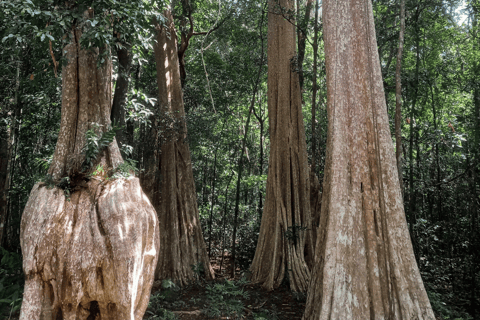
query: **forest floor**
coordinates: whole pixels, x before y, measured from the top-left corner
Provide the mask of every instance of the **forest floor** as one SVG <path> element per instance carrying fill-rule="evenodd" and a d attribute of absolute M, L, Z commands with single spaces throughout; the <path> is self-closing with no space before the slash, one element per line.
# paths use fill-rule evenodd
<path fill-rule="evenodd" d="M 259 286 L 250 284 L 241 270 L 237 269 L 234 278 L 227 276 L 231 274 L 230 263 L 226 264 L 228 268 L 220 273 L 219 266 L 219 261 L 212 261 L 212 265 L 216 273 L 216 279 L 209 281 L 201 279 L 187 286 L 180 288 L 168 281 L 156 281 L 153 286 L 151 300 L 144 319 L 184 320 L 223 319 L 287 320 L 301 320 L 305 307 L 306 295 L 302 293 L 295 293 L 290 290 L 286 282 L 276 290 L 267 291 Z"/>

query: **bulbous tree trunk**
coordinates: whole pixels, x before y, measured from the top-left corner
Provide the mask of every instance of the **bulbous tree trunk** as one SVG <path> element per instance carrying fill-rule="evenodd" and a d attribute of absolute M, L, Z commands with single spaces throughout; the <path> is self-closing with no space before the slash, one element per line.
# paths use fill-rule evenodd
<path fill-rule="evenodd" d="M 407 227 L 387 113 L 375 33 L 371 0 L 325 1 L 323 8 L 327 74 L 328 128 L 327 156 L 319 232 L 316 247 L 315 263 L 312 273 L 304 319 L 435 319 L 418 270 Z"/>
<path fill-rule="evenodd" d="M 186 138 L 187 134 L 183 98 L 178 61 L 176 32 L 171 13 L 167 10 L 164 15 L 168 20 L 164 26 L 157 26 L 156 46 L 154 46 L 159 92 L 159 108 L 151 136 L 154 143 L 154 151 L 150 154 L 145 172 L 142 178 L 142 184 L 156 209 L 161 227 L 165 226 L 160 235 L 160 248 L 158 264 L 155 275 L 155 279 L 171 279 L 180 285 L 184 285 L 193 280 L 202 273 L 208 280 L 214 278 L 214 273 L 209 261 L 200 223 L 197 201 L 189 148 Z"/>
<path fill-rule="evenodd" d="M 268 102 L 271 146 L 266 198 L 255 256 L 251 268 L 253 282 L 260 284 L 268 290 L 279 286 L 287 273 L 290 286 L 293 291 L 306 291 L 310 275 L 305 256 L 305 252 L 313 253 L 311 237 L 310 186 L 307 158 L 305 132 L 301 107 L 301 100 L 298 76 L 296 72 L 295 26 L 281 15 L 283 11 L 294 7 L 291 0 L 270 0 L 268 22 Z"/>
<path fill-rule="evenodd" d="M 106 178 L 114 173 L 122 159 L 115 140 L 106 148 L 100 152 L 89 169 L 84 166 L 85 155 L 82 151 L 85 146 L 87 129 L 96 128 L 98 136 L 110 127 L 112 65 L 107 53 L 104 63 L 98 68 L 97 61 L 101 50 L 80 48 L 81 30 L 77 29 L 71 34 L 72 42 L 63 49 L 68 61 L 62 72 L 62 112 L 61 127 L 52 163 L 49 169 L 51 181 L 44 183 L 37 183 L 32 190 L 22 217 L 20 238 L 23 256 L 23 267 L 26 278 L 24 296 L 20 318 L 24 320 L 53 319 L 141 319 L 147 307 L 159 250 L 159 228 L 155 210 L 142 190 L 137 178 Z M 94 168 L 102 168 L 103 174 L 92 175 Z"/>

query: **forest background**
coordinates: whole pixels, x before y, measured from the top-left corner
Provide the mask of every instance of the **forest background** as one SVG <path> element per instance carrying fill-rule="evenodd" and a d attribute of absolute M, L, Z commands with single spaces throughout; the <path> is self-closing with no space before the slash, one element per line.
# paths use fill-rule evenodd
<path fill-rule="evenodd" d="M 433 307 L 437 315 L 446 319 L 479 317 L 480 309 L 479 169 L 480 135 L 480 37 L 478 33 L 479 1 L 406 0 L 405 39 L 401 71 L 402 95 L 403 101 L 401 123 L 405 212 L 418 265 Z M 208 252 L 211 257 L 231 256 L 233 231 L 236 226 L 236 261 L 240 270 L 248 270 L 254 256 L 264 203 L 269 151 L 267 100 L 266 14 L 264 1 L 231 0 L 199 0 L 192 3 L 188 12 L 179 5 L 175 13 L 179 37 L 188 35 L 192 18 L 195 32 L 190 38 L 184 59 L 185 75 L 183 86 L 187 128 L 201 221 Z M 54 1 L 0 1 L 0 239 L 1 243 L 0 288 L 0 306 L 20 306 L 22 290 L 21 257 L 19 234 L 21 216 L 34 182 L 44 179 L 54 151 L 60 125 L 62 49 L 65 43 L 58 25 L 65 25 L 73 18 L 56 9 Z M 124 145 L 121 151 L 140 172 L 144 167 L 141 154 L 149 145 L 148 128 L 155 119 L 154 107 L 158 93 L 153 49 L 153 30 L 145 18 L 161 11 L 155 4 L 141 1 L 124 2 L 103 0 L 94 2 L 96 8 L 112 7 L 127 22 L 115 34 L 99 20 L 93 19 L 89 46 L 111 43 L 117 89 L 121 79 L 128 79 L 121 105 L 125 117 L 117 137 Z M 305 39 L 304 57 L 296 65 L 302 80 L 303 106 L 309 161 L 321 182 L 323 178 L 327 127 L 325 71 L 322 35 L 322 20 L 318 19 L 318 71 L 314 73 L 314 1 L 297 1 L 297 18 L 298 39 Z M 375 0 L 373 4 L 378 46 L 392 136 L 395 132 L 395 77 L 400 25 L 400 1 Z M 122 53 L 126 50 L 132 53 L 128 68 L 122 65 Z M 312 95 L 315 78 L 317 87 L 316 102 L 312 109 Z M 239 215 L 234 214 L 236 200 L 239 204 Z"/>

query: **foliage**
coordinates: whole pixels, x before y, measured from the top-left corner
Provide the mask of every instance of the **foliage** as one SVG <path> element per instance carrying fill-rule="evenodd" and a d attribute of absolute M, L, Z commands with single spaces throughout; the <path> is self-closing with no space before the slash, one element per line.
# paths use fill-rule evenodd
<path fill-rule="evenodd" d="M 170 311 L 162 307 L 162 303 L 163 299 L 160 295 L 152 295 L 150 299 L 150 300 L 148 308 L 146 312 L 147 316 L 146 319 L 150 319 L 171 320 L 176 320 L 178 319 L 176 315 Z"/>
<path fill-rule="evenodd" d="M 0 248 L 2 258 L 0 261 L 0 317 L 12 314 L 20 309 L 22 300 L 24 276 L 22 270 L 22 259 L 21 255 L 14 252 L 10 252 L 1 247 Z"/>
<path fill-rule="evenodd" d="M 228 317 L 239 318 L 244 314 L 244 303 L 239 299 L 248 297 L 248 292 L 244 291 L 241 287 L 245 282 L 243 279 L 242 282 L 235 283 L 234 281 L 224 280 L 224 282 L 207 286 L 207 288 L 208 304 L 203 311 L 207 316 L 216 319 L 228 316 Z"/>
<path fill-rule="evenodd" d="M 427 291 L 428 297 L 429 295 L 430 302 L 435 313 L 441 317 L 441 319 L 448 320 L 468 320 L 473 319 L 472 317 L 463 311 L 451 306 L 449 306 L 444 302 L 444 298 L 441 294 L 430 291 Z"/>
<path fill-rule="evenodd" d="M 146 312 L 147 316 L 147 319 L 173 320 L 177 319 L 176 315 L 169 311 L 165 309 L 166 303 L 168 301 L 175 301 L 177 294 L 180 289 L 174 282 L 169 279 L 164 279 L 161 284 L 162 288 L 162 292 L 152 295 L 150 299 L 148 308 Z"/>
<path fill-rule="evenodd" d="M 138 162 L 132 159 L 126 159 L 125 161 L 118 166 L 112 176 L 112 178 L 121 178 L 119 177 L 128 178 L 132 173 L 134 174 L 138 172 L 137 163 Z"/>
<path fill-rule="evenodd" d="M 99 136 L 98 132 L 101 126 L 101 125 L 96 123 L 92 123 L 92 127 L 86 132 L 86 143 L 82 151 L 85 155 L 85 159 L 82 165 L 82 171 L 85 172 L 91 168 L 99 153 L 103 151 L 114 139 L 116 134 L 116 131 L 122 129 L 114 124 L 112 127 L 105 131 Z"/>

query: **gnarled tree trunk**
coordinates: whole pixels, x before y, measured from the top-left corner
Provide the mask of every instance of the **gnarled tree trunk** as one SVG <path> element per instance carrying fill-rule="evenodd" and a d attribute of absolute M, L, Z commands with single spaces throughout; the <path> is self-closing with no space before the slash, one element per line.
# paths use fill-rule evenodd
<path fill-rule="evenodd" d="M 93 168 L 86 168 L 84 164 L 85 156 L 82 151 L 86 142 L 86 131 L 96 126 L 98 136 L 110 127 L 112 63 L 109 59 L 100 67 L 96 66 L 99 50 L 87 50 L 80 47 L 81 30 L 77 29 L 72 34 L 72 42 L 64 48 L 68 64 L 63 68 L 62 109 L 61 127 L 52 164 L 48 171 L 53 181 L 36 184 L 32 190 L 22 217 L 20 236 L 23 256 L 23 267 L 26 277 L 25 290 L 20 319 L 24 320 L 93 319 L 141 319 L 147 307 L 159 250 L 159 228 L 155 210 L 142 190 L 137 178 L 131 177 L 127 178 L 105 179 L 105 174 L 112 175 L 122 159 L 115 140 L 106 148 L 99 153 L 93 164 Z M 105 173 L 101 175 L 90 175 L 100 165 Z"/>
<path fill-rule="evenodd" d="M 208 279 L 214 278 L 214 273 L 209 261 L 200 223 L 189 148 L 186 138 L 187 134 L 178 60 L 176 31 L 171 13 L 167 10 L 164 15 L 168 20 L 165 26 L 157 26 L 156 46 L 154 46 L 159 92 L 159 109 L 157 113 L 156 125 L 152 129 L 152 139 L 156 144 L 155 151 L 150 155 L 145 172 L 142 178 L 142 184 L 157 211 L 160 225 L 164 227 L 160 236 L 160 248 L 158 264 L 155 275 L 155 279 L 172 279 L 180 285 L 186 284 L 197 277 L 193 269 L 203 274 Z"/>
<path fill-rule="evenodd" d="M 327 154 L 320 227 L 316 247 L 315 264 L 312 273 L 304 319 L 435 319 L 417 267 L 406 222 L 393 145 L 390 132 L 375 34 L 372 6 L 370 0 L 326 1 L 323 8 L 327 74 L 328 128 Z"/>
<path fill-rule="evenodd" d="M 301 109 L 301 100 L 298 76 L 296 72 L 295 28 L 292 23 L 284 19 L 278 6 L 288 9 L 292 8 L 292 0 L 270 0 L 268 22 L 268 102 L 271 144 L 266 198 L 258 242 L 254 259 L 251 267 L 253 283 L 259 283 L 269 291 L 279 286 L 287 273 L 292 291 L 306 291 L 310 275 L 304 252 L 313 252 L 313 248 L 306 249 L 307 244 L 313 245 L 308 239 L 311 235 L 310 186 L 306 147 L 305 131 Z"/>

